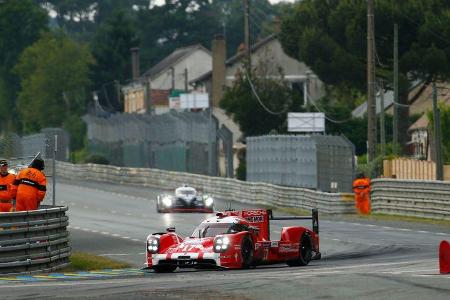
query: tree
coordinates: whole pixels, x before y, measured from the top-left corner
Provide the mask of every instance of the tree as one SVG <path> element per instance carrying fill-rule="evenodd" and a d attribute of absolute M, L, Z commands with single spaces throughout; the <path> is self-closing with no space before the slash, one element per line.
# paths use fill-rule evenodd
<path fill-rule="evenodd" d="M 447 106 L 442 103 L 439 103 L 440 116 L 441 128 L 441 141 L 443 156 L 443 162 L 449 164 L 450 162 L 450 106 Z M 429 130 L 434 136 L 434 116 L 431 110 L 427 114 L 429 122 Z"/>
<path fill-rule="evenodd" d="M 106 100 L 113 110 L 121 110 L 120 99 L 117 99 L 113 81 L 117 80 L 122 83 L 131 78 L 131 55 L 130 48 L 134 47 L 138 45 L 138 39 L 136 35 L 136 31 L 133 23 L 126 15 L 123 11 L 117 11 L 107 19 L 99 28 L 95 35 L 94 39 L 91 44 L 92 53 L 96 63 L 92 67 L 92 80 L 94 88 L 101 91 L 99 94 L 101 99 Z M 109 101 L 108 98 L 116 99 L 116 101 Z"/>
<path fill-rule="evenodd" d="M 40 31 L 47 30 L 47 16 L 45 11 L 38 6 L 33 4 L 30 0 L 25 0 L 21 1 L 4 1 L 0 2 L 0 121 L 0 130 L 12 130 L 19 129 L 19 120 L 17 116 L 16 106 L 15 102 L 17 93 L 20 87 L 19 79 L 13 71 L 13 67 L 15 66 L 22 51 L 38 39 Z"/>
<path fill-rule="evenodd" d="M 300 105 L 300 95 L 292 92 L 282 77 L 279 79 L 269 79 L 257 75 L 253 72 L 249 79 L 244 73 L 239 74 L 232 87 L 226 91 L 219 105 L 229 114 L 232 115 L 235 122 L 239 124 L 241 130 L 245 136 L 253 136 L 267 134 L 274 131 L 281 132 L 286 132 L 287 124 L 286 125 L 287 112 L 299 111 Z"/>
<path fill-rule="evenodd" d="M 85 112 L 86 102 L 86 89 L 90 83 L 89 78 L 89 66 L 94 62 L 87 46 L 78 44 L 60 32 L 56 34 L 44 33 L 38 41 L 23 51 L 15 70 L 16 74 L 20 77 L 21 89 L 18 96 L 18 108 L 24 132 L 29 133 L 36 132 L 45 127 L 62 127 L 69 119 L 73 124 Z M 76 129 L 71 131 L 71 127 L 67 128 L 74 138 L 77 138 L 77 126 L 71 125 Z"/>
<path fill-rule="evenodd" d="M 366 90 L 366 42 L 367 14 L 366 1 L 338 1 L 304 0 L 296 5 L 295 13 L 283 20 L 280 38 L 284 49 L 291 56 L 305 62 L 326 84 L 334 85 L 347 84 L 362 91 Z M 392 82 L 393 58 L 393 31 L 394 23 L 399 24 L 400 103 L 408 104 L 408 92 L 410 83 L 416 79 L 428 81 L 449 78 L 450 71 L 450 2 L 443 0 L 419 0 L 403 1 L 377 0 L 375 4 L 375 37 L 378 63 L 377 76 L 388 82 Z M 408 109 L 399 108 L 399 136 L 403 145 L 406 141 L 408 124 Z M 392 86 L 386 86 L 392 90 Z"/>

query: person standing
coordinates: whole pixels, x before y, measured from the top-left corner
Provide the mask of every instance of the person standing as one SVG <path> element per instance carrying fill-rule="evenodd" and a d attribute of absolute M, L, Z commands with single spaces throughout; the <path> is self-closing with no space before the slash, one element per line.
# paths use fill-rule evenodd
<path fill-rule="evenodd" d="M 362 173 L 357 176 L 357 178 L 353 182 L 353 189 L 355 196 L 355 206 L 358 212 L 358 213 L 362 214 L 367 215 L 371 213 L 370 198 L 370 178 L 364 177 L 366 176 Z"/>
<path fill-rule="evenodd" d="M 0 212 L 9 212 L 13 210 L 13 199 L 15 198 L 16 186 L 13 185 L 16 177 L 15 175 L 8 172 L 8 162 L 5 160 L 0 160 Z"/>
<path fill-rule="evenodd" d="M 21 211 L 34 210 L 38 209 L 40 202 L 44 199 L 46 192 L 46 185 L 47 183 L 46 178 L 42 171 L 44 170 L 44 160 L 38 158 L 33 160 L 33 161 L 28 168 L 24 169 L 18 174 L 14 183 L 17 187 L 16 200 L 16 211 Z"/>

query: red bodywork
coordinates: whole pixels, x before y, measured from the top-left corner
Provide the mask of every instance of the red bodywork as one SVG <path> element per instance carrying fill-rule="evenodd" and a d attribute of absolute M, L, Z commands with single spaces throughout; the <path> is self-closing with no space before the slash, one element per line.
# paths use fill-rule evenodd
<path fill-rule="evenodd" d="M 198 228 L 207 227 L 216 224 L 233 224 L 233 227 L 239 230 L 206 237 L 201 236 L 201 230 L 198 231 L 198 235 L 184 238 L 174 232 L 158 233 L 150 235 L 147 239 L 147 267 L 156 271 L 171 272 L 177 267 L 212 268 L 227 268 L 234 269 L 247 267 L 251 265 L 280 263 L 285 261 L 290 265 L 300 265 L 290 263 L 298 261 L 302 248 L 301 241 L 309 242 L 303 248 L 308 246 L 318 259 L 320 258 L 318 228 L 318 215 L 316 210 L 312 217 L 287 217 L 273 218 L 271 210 L 261 209 L 252 209 L 239 211 L 226 211 L 204 221 Z M 278 220 L 300 219 L 312 219 L 314 231 L 300 226 L 282 227 L 280 239 L 270 240 L 270 220 Z M 219 239 L 222 239 L 226 237 L 229 244 L 226 250 L 219 251 L 215 248 Z M 150 251 L 149 246 L 154 239 L 158 245 L 157 251 Z M 251 254 L 243 250 L 249 248 L 248 240 L 251 240 Z"/>

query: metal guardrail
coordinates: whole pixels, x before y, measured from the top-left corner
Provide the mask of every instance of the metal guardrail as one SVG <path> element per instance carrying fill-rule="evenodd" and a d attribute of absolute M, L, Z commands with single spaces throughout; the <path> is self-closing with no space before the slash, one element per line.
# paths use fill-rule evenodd
<path fill-rule="evenodd" d="M 69 257 L 71 253 L 71 249 L 69 245 L 69 234 L 66 228 L 69 223 L 66 214 L 68 207 L 41 206 L 41 209 L 33 211 L 4 213 L 0 213 L 0 274 L 26 274 L 38 272 L 49 272 L 65 266 L 69 264 Z"/>
<path fill-rule="evenodd" d="M 121 184 L 145 186 L 161 189 L 172 189 L 184 184 L 192 185 L 212 195 L 216 198 L 225 201 L 231 200 L 244 203 L 276 206 L 293 207 L 307 209 L 317 208 L 323 213 L 354 213 L 353 194 L 341 193 L 327 193 L 301 188 L 284 187 L 266 183 L 246 182 L 228 178 L 215 177 L 145 168 L 131 168 L 92 164 L 76 165 L 57 161 L 57 176 L 69 178 L 75 178 Z"/>
<path fill-rule="evenodd" d="M 445 220 L 450 220 L 450 182 L 437 181 L 402 180 L 390 179 L 377 179 L 372 181 L 371 188 L 371 193 L 372 211 L 376 213 L 382 213 L 396 215 L 420 217 Z"/>

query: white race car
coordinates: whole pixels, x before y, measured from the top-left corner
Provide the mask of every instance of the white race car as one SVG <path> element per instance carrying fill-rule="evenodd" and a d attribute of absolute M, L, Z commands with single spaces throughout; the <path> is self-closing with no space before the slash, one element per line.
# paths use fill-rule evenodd
<path fill-rule="evenodd" d="M 214 210 L 214 200 L 210 195 L 199 193 L 195 188 L 185 185 L 180 187 L 175 190 L 175 194 L 171 194 L 165 193 L 157 196 L 157 213 L 180 212 L 197 212 L 212 213 Z"/>

